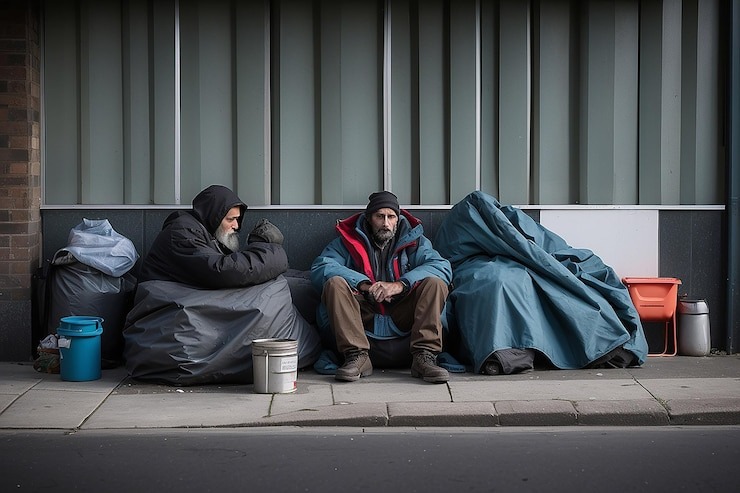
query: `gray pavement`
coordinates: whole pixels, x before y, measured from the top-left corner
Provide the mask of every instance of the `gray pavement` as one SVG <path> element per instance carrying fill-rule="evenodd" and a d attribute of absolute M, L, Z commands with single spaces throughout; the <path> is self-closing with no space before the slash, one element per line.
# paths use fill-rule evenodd
<path fill-rule="evenodd" d="M 213 385 L 179 388 L 136 381 L 128 377 L 124 368 L 103 370 L 102 379 L 86 382 L 63 382 L 58 374 L 43 374 L 35 371 L 30 363 L 0 363 L 0 429 L 124 429 L 287 426 L 417 427 L 570 426 L 740 425 L 740 355 L 713 355 L 708 357 L 650 357 L 642 367 L 625 369 L 576 370 L 538 370 L 527 374 L 492 376 L 453 373 L 448 384 L 429 384 L 411 377 L 408 370 L 375 370 L 373 375 L 352 383 L 337 382 L 330 376 L 320 375 L 311 370 L 299 371 L 297 392 L 278 394 L 256 394 L 252 385 Z"/>

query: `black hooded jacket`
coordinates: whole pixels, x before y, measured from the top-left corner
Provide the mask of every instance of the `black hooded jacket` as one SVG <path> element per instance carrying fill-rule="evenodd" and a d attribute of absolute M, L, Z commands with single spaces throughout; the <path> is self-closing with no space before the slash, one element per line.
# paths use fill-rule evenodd
<path fill-rule="evenodd" d="M 175 211 L 167 217 L 162 228 L 143 261 L 138 278 L 139 282 L 154 280 L 176 281 L 196 287 L 212 289 L 243 287 L 259 284 L 273 279 L 288 269 L 287 255 L 281 245 L 272 243 L 254 242 L 246 246 L 241 251 L 233 252 L 216 240 L 214 235 L 229 210 L 237 205 L 243 211 L 238 221 L 241 229 L 244 212 L 247 207 L 232 190 L 220 185 L 211 185 L 193 198 L 192 211 Z"/>

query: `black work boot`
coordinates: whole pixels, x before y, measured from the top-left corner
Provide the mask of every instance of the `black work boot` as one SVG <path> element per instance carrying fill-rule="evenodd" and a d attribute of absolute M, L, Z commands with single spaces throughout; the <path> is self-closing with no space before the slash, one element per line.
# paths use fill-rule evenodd
<path fill-rule="evenodd" d="M 352 350 L 345 353 L 345 360 L 343 365 L 337 369 L 335 376 L 335 380 L 346 381 L 355 381 L 364 376 L 371 376 L 373 370 L 371 361 L 367 350 Z"/>
<path fill-rule="evenodd" d="M 411 369 L 412 377 L 421 378 L 426 382 L 435 383 L 446 383 L 449 379 L 449 374 L 447 370 L 437 365 L 436 360 L 436 356 L 431 352 L 427 350 L 414 351 Z"/>

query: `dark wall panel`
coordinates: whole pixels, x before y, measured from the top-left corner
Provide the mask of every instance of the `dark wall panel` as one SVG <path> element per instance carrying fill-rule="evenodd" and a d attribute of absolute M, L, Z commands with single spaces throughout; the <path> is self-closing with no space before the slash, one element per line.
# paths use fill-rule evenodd
<path fill-rule="evenodd" d="M 726 236 L 724 226 L 724 211 L 660 211 L 659 230 L 660 254 L 659 275 L 665 277 L 675 277 L 681 279 L 682 283 L 679 289 L 679 296 L 685 295 L 689 299 L 704 299 L 709 305 L 712 348 L 724 348 L 726 344 L 725 314 L 726 310 Z"/>
<path fill-rule="evenodd" d="M 726 268 L 724 211 L 668 211 L 660 211 L 660 255 L 659 276 L 676 277 L 683 281 L 678 293 L 692 299 L 705 299 L 710 309 L 712 347 L 724 349 L 726 342 L 725 313 L 726 309 Z M 291 269 L 308 270 L 313 260 L 336 234 L 334 228 L 336 222 L 349 216 L 356 211 L 345 209 L 310 209 L 304 210 L 248 209 L 243 223 L 242 238 L 246 240 L 247 233 L 260 218 L 264 217 L 279 226 L 285 237 L 285 246 Z M 86 218 L 93 219 L 108 219 L 115 230 L 132 240 L 141 256 L 145 255 L 167 216 L 172 210 L 163 209 L 149 210 L 115 210 L 76 209 L 72 210 L 42 210 L 43 234 L 43 259 L 51 258 L 56 251 L 66 245 L 69 230 Z M 411 212 L 422 220 L 426 236 L 433 240 L 437 229 L 447 215 L 447 210 L 419 209 Z M 527 214 L 538 220 L 539 210 L 525 210 Z"/>

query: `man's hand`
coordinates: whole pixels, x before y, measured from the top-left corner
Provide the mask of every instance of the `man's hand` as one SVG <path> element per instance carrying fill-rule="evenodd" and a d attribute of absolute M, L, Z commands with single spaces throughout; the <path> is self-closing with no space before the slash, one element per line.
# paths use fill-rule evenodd
<path fill-rule="evenodd" d="M 284 239 L 283 235 L 280 230 L 266 219 L 262 218 L 257 223 L 249 234 L 248 236 L 247 243 L 259 242 L 263 242 L 281 244 L 283 243 Z"/>
<path fill-rule="evenodd" d="M 368 289 L 368 297 L 376 302 L 388 302 L 392 301 L 393 297 L 403 292 L 404 288 L 403 284 L 400 282 L 390 282 L 378 281 L 370 286 Z"/>

